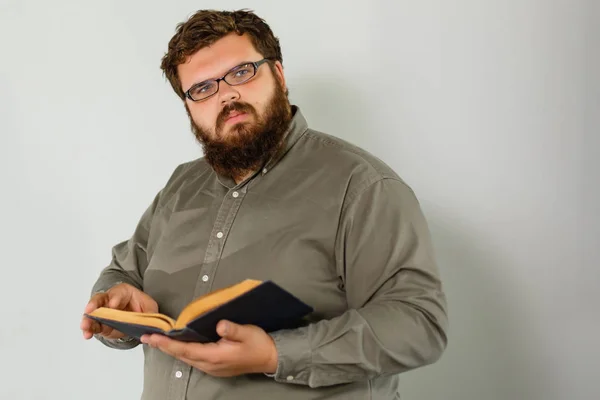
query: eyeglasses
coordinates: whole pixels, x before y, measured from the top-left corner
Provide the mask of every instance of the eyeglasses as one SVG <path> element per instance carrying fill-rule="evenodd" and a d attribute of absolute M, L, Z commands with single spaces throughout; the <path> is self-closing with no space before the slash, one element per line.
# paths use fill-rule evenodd
<path fill-rule="evenodd" d="M 203 100 L 217 93 L 219 89 L 219 85 L 220 81 L 224 81 L 231 86 L 241 85 L 254 77 L 259 67 L 270 59 L 265 58 L 259 61 L 241 64 L 231 69 L 227 74 L 220 78 L 216 79 L 207 80 L 196 84 L 191 87 L 185 92 L 185 96 L 189 99 L 196 102 Z"/>

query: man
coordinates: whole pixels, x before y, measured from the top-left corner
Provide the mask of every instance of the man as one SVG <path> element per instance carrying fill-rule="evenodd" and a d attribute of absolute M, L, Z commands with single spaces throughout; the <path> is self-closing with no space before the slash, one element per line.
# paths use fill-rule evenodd
<path fill-rule="evenodd" d="M 175 318 L 186 304 L 196 297 L 246 279 L 273 280 L 316 309 L 305 326 L 268 333 L 255 326 L 241 326 L 226 320 L 217 325 L 221 341 L 209 344 L 179 342 L 157 335 L 145 336 L 139 341 L 85 318 L 80 325 L 86 340 L 94 336 L 111 348 L 130 349 L 142 344 L 145 357 L 143 399 L 366 399 L 396 399 L 400 373 L 436 362 L 446 346 L 447 313 L 446 302 L 432 250 L 427 226 L 414 193 L 393 170 L 369 153 L 338 138 L 310 129 L 299 108 L 289 104 L 279 42 L 265 22 L 249 11 L 221 12 L 202 10 L 178 27 L 160 66 L 188 112 L 192 130 L 204 149 L 204 157 L 178 166 L 142 216 L 131 238 L 113 247 L 112 260 L 95 283 L 86 313 L 100 306 L 147 312 L 159 311 Z"/>

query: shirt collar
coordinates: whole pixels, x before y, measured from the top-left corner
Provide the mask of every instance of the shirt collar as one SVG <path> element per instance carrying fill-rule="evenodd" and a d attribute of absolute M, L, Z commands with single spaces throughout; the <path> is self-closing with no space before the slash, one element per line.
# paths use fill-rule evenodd
<path fill-rule="evenodd" d="M 308 128 L 307 122 L 300 110 L 299 106 L 292 105 L 292 114 L 293 116 L 289 126 L 284 136 L 282 145 L 279 149 L 265 164 L 262 169 L 262 174 L 264 175 L 270 171 L 304 134 Z"/>
<path fill-rule="evenodd" d="M 274 168 L 283 157 L 303 135 L 308 128 L 308 124 L 299 107 L 295 105 L 291 105 L 293 115 L 289 126 L 285 133 L 284 132 L 283 142 L 279 149 L 264 165 L 247 179 L 239 184 L 236 185 L 235 181 L 228 177 L 224 177 L 217 174 L 217 177 L 220 183 L 228 188 L 234 188 L 243 186 L 259 174 L 265 175 Z"/>

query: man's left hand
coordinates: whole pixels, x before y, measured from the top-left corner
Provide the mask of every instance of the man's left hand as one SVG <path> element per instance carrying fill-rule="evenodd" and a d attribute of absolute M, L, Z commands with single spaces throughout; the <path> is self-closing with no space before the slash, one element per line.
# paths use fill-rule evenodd
<path fill-rule="evenodd" d="M 220 321 L 217 327 L 217 332 L 222 338 L 217 342 L 204 344 L 178 341 L 159 334 L 145 335 L 141 337 L 141 342 L 158 349 L 210 375 L 221 377 L 229 377 L 251 373 L 275 373 L 277 366 L 277 351 L 273 339 L 261 328 L 251 325 L 240 325 L 227 321 Z"/>

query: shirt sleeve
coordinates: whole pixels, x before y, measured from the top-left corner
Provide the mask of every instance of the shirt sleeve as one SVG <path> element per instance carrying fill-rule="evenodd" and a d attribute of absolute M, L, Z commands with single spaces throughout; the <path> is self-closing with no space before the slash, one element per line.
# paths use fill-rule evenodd
<path fill-rule="evenodd" d="M 429 230 L 417 199 L 412 190 L 402 180 L 386 178 L 367 184 L 355 194 L 349 194 L 342 212 L 335 251 L 338 272 L 343 281 L 349 309 L 335 318 L 321 321 L 294 330 L 282 330 L 271 334 L 278 352 L 278 366 L 274 377 L 276 381 L 319 387 L 370 379 L 380 376 L 400 373 L 433 363 L 439 359 L 447 344 L 447 316 L 446 301 L 434 255 Z"/>
<path fill-rule="evenodd" d="M 147 250 L 149 235 L 153 217 L 156 211 L 160 197 L 160 191 L 155 197 L 153 201 L 144 212 L 138 222 L 130 238 L 115 245 L 111 251 L 111 262 L 101 271 L 99 276 L 92 288 L 92 294 L 104 291 L 113 286 L 118 282 L 129 284 L 143 291 L 143 276 L 148 264 Z"/>
<path fill-rule="evenodd" d="M 160 196 L 160 191 L 155 197 L 153 201 L 144 212 L 138 222 L 133 233 L 130 238 L 117 244 L 112 248 L 111 255 L 112 255 L 110 263 L 101 271 L 98 278 L 92 288 L 91 295 L 105 291 L 119 283 L 127 283 L 143 291 L 143 276 L 148 264 L 147 248 L 150 229 L 153 217 L 157 209 Z M 125 350 L 136 347 L 140 342 L 136 339 L 123 341 L 119 340 L 108 339 L 99 335 L 93 335 L 96 339 L 105 345 L 112 348 Z"/>
<path fill-rule="evenodd" d="M 134 338 L 124 338 L 123 340 L 115 339 L 109 339 L 98 334 L 95 334 L 94 337 L 100 342 L 108 347 L 115 349 L 122 350 L 128 350 L 137 347 L 141 343 L 138 339 Z"/>

